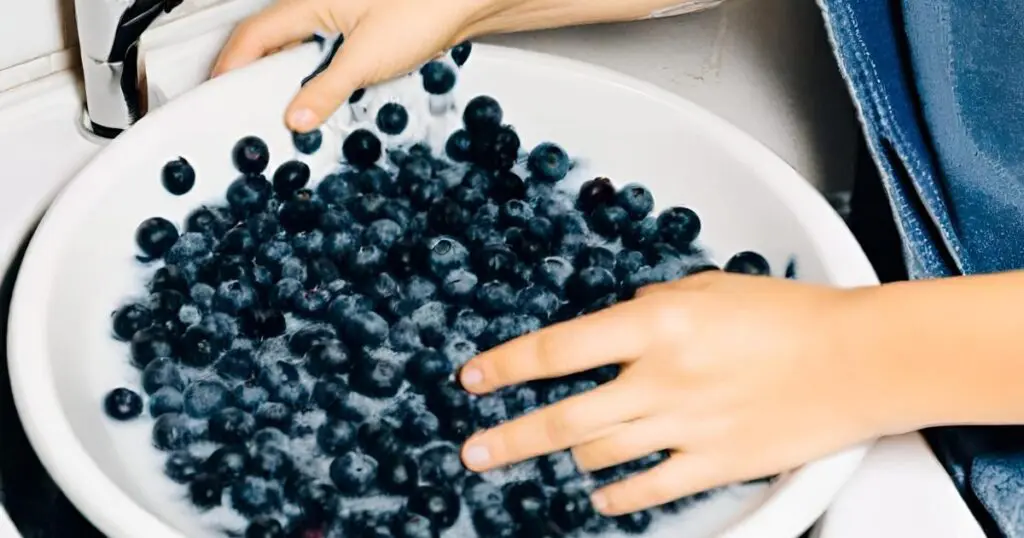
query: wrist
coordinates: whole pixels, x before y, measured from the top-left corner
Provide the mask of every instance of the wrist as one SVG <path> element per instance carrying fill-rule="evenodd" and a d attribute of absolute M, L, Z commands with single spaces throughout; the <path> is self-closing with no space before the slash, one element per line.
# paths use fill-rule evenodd
<path fill-rule="evenodd" d="M 479 10 L 469 29 L 469 38 L 487 34 L 506 33 L 571 26 L 637 20 L 648 18 L 664 10 L 677 8 L 694 0 L 492 0 Z"/>

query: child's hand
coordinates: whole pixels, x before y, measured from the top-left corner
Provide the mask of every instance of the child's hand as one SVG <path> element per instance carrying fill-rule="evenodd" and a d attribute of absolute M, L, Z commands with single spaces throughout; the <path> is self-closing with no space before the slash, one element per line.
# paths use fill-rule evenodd
<path fill-rule="evenodd" d="M 411 70 L 468 37 L 471 23 L 489 15 L 492 0 L 280 0 L 267 9 L 240 24 L 221 53 L 213 70 L 213 76 L 242 67 L 276 50 L 309 37 L 316 32 L 340 33 L 345 36 L 344 44 L 330 66 L 301 90 L 286 112 L 286 123 L 293 130 L 304 132 L 317 127 L 358 89 Z"/>
<path fill-rule="evenodd" d="M 609 486 L 594 495 L 594 505 L 606 515 L 628 513 L 728 483 L 772 475 L 877 435 L 891 424 L 881 425 L 881 402 L 893 401 L 873 375 L 871 357 L 844 355 L 845 341 L 858 337 L 844 322 L 844 305 L 857 293 L 778 279 L 711 272 L 644 289 L 635 300 L 519 338 L 471 360 L 459 374 L 464 387 L 476 394 L 531 380 L 561 376 L 609 364 L 622 364 L 621 376 L 605 385 L 472 437 L 462 451 L 468 467 L 481 471 L 570 447 L 581 470 L 591 471 L 634 460 L 661 450 L 669 450 L 672 457 L 651 470 Z"/>

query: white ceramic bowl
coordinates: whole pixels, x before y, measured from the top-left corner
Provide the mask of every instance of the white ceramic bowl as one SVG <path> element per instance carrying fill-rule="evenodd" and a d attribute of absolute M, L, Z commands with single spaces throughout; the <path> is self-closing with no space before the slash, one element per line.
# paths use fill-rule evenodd
<path fill-rule="evenodd" d="M 128 364 L 126 347 L 110 339 L 109 313 L 143 285 L 144 273 L 135 262 L 134 232 L 139 222 L 156 214 L 181 223 L 188 211 L 205 201 L 219 199 L 234 174 L 229 158 L 231 146 L 243 135 L 256 134 L 269 141 L 272 167 L 295 154 L 280 118 L 288 99 L 320 56 L 312 44 L 269 58 L 254 66 L 206 84 L 153 113 L 115 141 L 91 162 L 55 201 L 36 232 L 21 267 L 11 310 L 9 356 L 14 395 L 27 433 L 43 463 L 74 504 L 104 533 L 115 538 L 176 538 L 205 535 L 182 503 L 165 502 L 181 492 L 160 477 L 161 456 L 149 446 L 149 420 L 115 425 L 100 409 L 105 392 L 118 385 L 138 386 L 138 373 Z M 478 46 L 461 75 L 457 92 L 461 100 L 486 92 L 497 97 L 528 148 L 543 140 L 557 141 L 581 161 L 574 182 L 598 173 L 622 182 L 639 181 L 651 187 L 660 207 L 683 203 L 698 210 L 704 223 L 703 242 L 720 263 L 734 252 L 753 248 L 765 254 L 779 274 L 790 256 L 797 256 L 801 278 L 845 287 L 877 283 L 867 260 L 846 227 L 816 191 L 779 158 L 735 128 L 678 96 L 616 73 L 574 61 L 503 48 Z M 766 498 L 728 524 L 724 535 L 749 538 L 794 537 L 811 525 L 858 465 L 867 448 L 863 445 L 812 463 L 773 482 Z M 195 189 L 183 198 L 167 195 L 158 179 L 163 162 L 183 154 L 200 174 Z"/>

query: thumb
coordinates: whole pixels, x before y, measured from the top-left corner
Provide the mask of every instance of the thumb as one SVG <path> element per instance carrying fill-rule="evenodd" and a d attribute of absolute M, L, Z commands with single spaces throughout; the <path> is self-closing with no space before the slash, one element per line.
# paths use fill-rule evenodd
<path fill-rule="evenodd" d="M 301 88 L 286 112 L 286 124 L 294 131 L 305 132 L 316 128 L 334 113 L 355 91 L 412 70 L 449 46 L 458 24 L 456 16 L 439 16 L 436 11 L 407 7 L 399 12 L 391 10 L 370 13 L 352 29 L 329 67 Z"/>

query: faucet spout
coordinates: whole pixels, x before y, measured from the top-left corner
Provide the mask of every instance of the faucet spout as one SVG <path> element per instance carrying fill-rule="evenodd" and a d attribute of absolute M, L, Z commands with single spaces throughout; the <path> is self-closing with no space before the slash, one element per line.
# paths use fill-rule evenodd
<path fill-rule="evenodd" d="M 139 50 L 139 40 L 143 34 L 161 14 L 168 13 L 181 4 L 183 0 L 76 0 L 76 14 L 84 76 L 88 122 L 87 126 L 95 135 L 105 138 L 114 138 L 141 118 L 146 113 L 146 85 L 144 63 Z"/>

